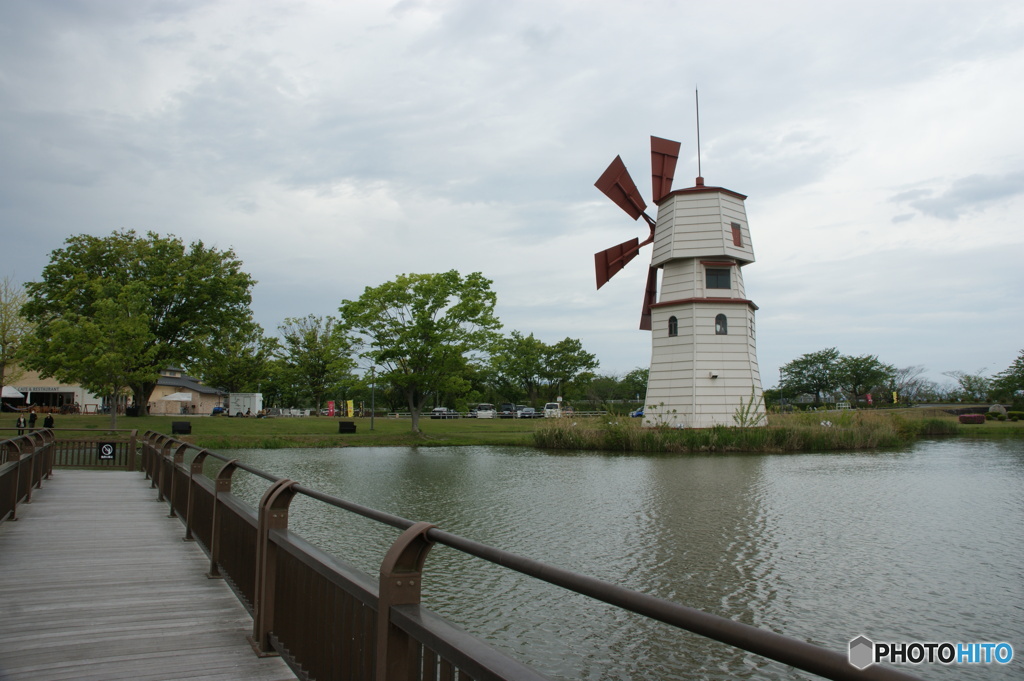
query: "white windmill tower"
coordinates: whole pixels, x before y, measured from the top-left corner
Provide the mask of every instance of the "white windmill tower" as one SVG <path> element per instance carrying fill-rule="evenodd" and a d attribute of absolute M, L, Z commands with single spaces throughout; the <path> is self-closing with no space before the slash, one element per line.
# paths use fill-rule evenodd
<path fill-rule="evenodd" d="M 657 221 L 645 214 L 646 205 L 618 156 L 594 185 L 636 220 L 642 216 L 651 228 L 650 236 L 642 243 L 636 238 L 595 254 L 597 285 L 599 289 L 649 242 L 654 244 L 639 328 L 652 331 L 652 354 L 643 423 L 650 426 L 699 427 L 736 424 L 736 414 L 744 415 L 743 425 L 763 424 L 764 404 L 756 354 L 755 312 L 758 307 L 746 297 L 741 269 L 754 260 L 744 203 L 746 196 L 724 188 L 706 186 L 702 177 L 697 177 L 695 186 L 672 191 L 671 186 L 680 143 L 651 136 L 653 201 L 658 206 Z M 658 269 L 663 272 L 658 290 Z"/>

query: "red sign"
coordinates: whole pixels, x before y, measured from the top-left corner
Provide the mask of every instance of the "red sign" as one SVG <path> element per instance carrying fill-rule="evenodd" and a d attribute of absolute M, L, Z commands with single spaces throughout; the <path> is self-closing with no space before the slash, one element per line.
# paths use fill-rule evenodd
<path fill-rule="evenodd" d="M 869 393 L 867 394 L 866 395 L 867 403 L 870 405 L 874 404 L 873 403 L 872 399 L 872 395 Z"/>
<path fill-rule="evenodd" d="M 335 401 L 329 400 L 327 403 L 328 416 L 335 416 Z"/>

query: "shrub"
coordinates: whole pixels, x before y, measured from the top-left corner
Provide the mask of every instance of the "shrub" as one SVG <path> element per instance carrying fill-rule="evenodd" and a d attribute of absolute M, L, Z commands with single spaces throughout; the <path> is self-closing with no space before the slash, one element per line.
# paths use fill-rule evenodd
<path fill-rule="evenodd" d="M 1010 411 L 1006 414 L 1011 420 L 1016 421 L 1024 417 L 1024 412 L 1016 411 Z"/>
<path fill-rule="evenodd" d="M 958 417 L 961 424 L 984 424 L 988 415 L 977 414 L 963 414 Z"/>

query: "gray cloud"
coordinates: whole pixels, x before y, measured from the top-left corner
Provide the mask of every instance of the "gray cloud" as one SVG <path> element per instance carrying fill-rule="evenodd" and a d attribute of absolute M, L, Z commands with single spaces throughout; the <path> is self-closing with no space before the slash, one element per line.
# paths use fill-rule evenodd
<path fill-rule="evenodd" d="M 902 192 L 892 197 L 891 201 L 909 206 L 917 210 L 922 214 L 944 220 L 955 221 L 967 213 L 981 211 L 992 205 L 1012 198 L 1024 193 L 1024 171 L 1014 171 L 1001 176 L 975 174 L 955 180 L 945 189 L 940 192 L 930 189 L 919 189 Z"/>
<path fill-rule="evenodd" d="M 777 4 L 733 1 L 723 6 L 654 0 L 640 5 L 616 1 L 483 3 L 473 0 L 319 3 L 130 2 L 0 2 L 0 272 L 31 280 L 69 234 L 105 234 L 117 228 L 153 229 L 236 249 L 257 281 L 254 312 L 271 331 L 286 316 L 336 313 L 338 301 L 405 271 L 480 270 L 494 279 L 506 328 L 584 339 L 608 371 L 625 371 L 648 361 L 650 337 L 635 330 L 643 267 L 623 273 L 599 292 L 594 291 L 592 253 L 643 232 L 592 186 L 612 157 L 620 153 L 645 197 L 650 189 L 648 134 L 683 142 L 675 185 L 688 186 L 697 174 L 694 89 L 700 87 L 704 176 L 710 182 L 747 194 L 752 237 L 760 259 L 747 269 L 747 292 L 759 306 L 759 348 L 766 377 L 796 349 L 789 337 L 822 337 L 821 347 L 844 346 L 842 337 L 891 323 L 884 303 L 897 296 L 907 309 L 934 305 L 927 292 L 942 285 L 946 248 L 961 268 L 976 271 L 983 256 L 933 232 L 953 220 L 974 239 L 987 238 L 980 211 L 1015 205 L 1024 177 L 1005 153 L 1024 144 L 1014 112 L 1024 108 L 1024 94 L 979 80 L 987 74 L 1024 74 L 1024 39 L 1017 2 L 988 2 L 984 13 L 958 2 L 837 4 L 795 0 Z M 972 334 L 961 306 L 929 319 L 929 331 L 947 329 L 945 347 L 982 347 L 994 357 L 1024 324 L 1003 313 L 1003 334 Z M 899 244 L 904 258 L 921 258 L 920 289 L 892 284 L 889 256 L 872 259 L 889 233 L 932 250 L 926 257 Z M 839 300 L 859 318 L 824 327 L 814 320 L 831 319 Z M 987 174 L 904 185 L 905 178 L 958 177 L 964 168 L 985 168 Z M 962 120 L 947 122 L 951 91 L 965 112 Z M 1020 281 L 988 278 L 985 285 L 1020 288 Z M 1008 253 L 1021 241 L 1012 233 L 999 246 Z M 912 363 L 928 363 L 929 346 Z M 881 187 L 904 188 L 890 198 Z M 983 115 L 986 125 L 964 124 Z"/>

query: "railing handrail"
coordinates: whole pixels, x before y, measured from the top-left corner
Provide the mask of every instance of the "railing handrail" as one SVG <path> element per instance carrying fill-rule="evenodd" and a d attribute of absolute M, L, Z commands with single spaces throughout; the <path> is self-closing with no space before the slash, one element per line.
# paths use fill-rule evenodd
<path fill-rule="evenodd" d="M 277 518 L 276 525 L 267 525 L 263 541 L 272 533 L 274 537 L 299 536 L 287 531 L 287 510 L 293 497 L 300 494 L 329 505 L 404 531 L 384 561 L 399 560 L 401 574 L 419 575 L 419 568 L 409 566 L 409 558 L 391 559 L 400 543 L 409 556 L 419 556 L 421 567 L 431 544 L 439 543 L 474 557 L 602 602 L 827 678 L 845 681 L 912 681 L 919 677 L 875 664 L 862 670 L 852 666 L 845 655 L 810 643 L 636 591 L 608 582 L 470 540 L 432 526 L 357 504 L 267 473 L 256 468 L 149 430 L 144 437 L 145 442 L 160 443 L 158 450 L 164 458 L 172 451 L 177 453 L 175 466 L 185 467 L 183 453 L 189 449 L 272 482 L 261 503 L 260 518 Z M 411 627 L 431 618 L 394 601 L 388 610 L 403 613 L 398 617 Z M 382 590 L 386 570 L 382 564 Z M 420 539 L 419 549 L 415 545 L 417 532 Z M 417 584 L 415 604 L 419 604 Z"/>

